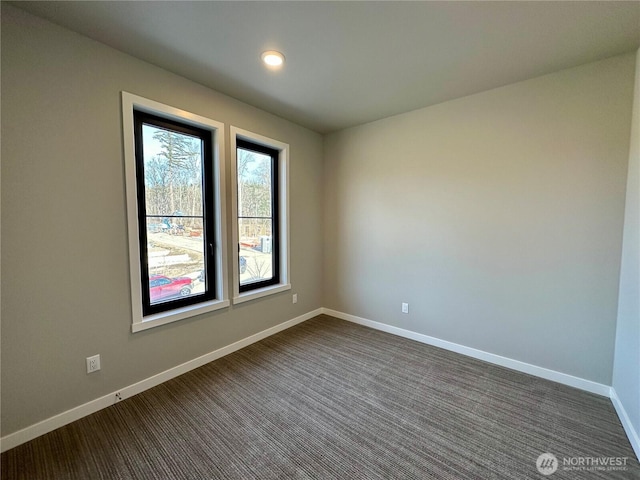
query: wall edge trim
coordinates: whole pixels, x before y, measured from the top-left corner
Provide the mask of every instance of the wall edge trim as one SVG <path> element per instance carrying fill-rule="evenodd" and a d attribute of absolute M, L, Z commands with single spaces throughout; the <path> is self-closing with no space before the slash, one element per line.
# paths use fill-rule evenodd
<path fill-rule="evenodd" d="M 610 397 L 614 407 L 623 427 L 625 432 L 638 459 L 640 462 L 640 436 L 634 427 L 621 401 L 620 400 L 614 387 L 611 387 L 610 392 Z"/>
<path fill-rule="evenodd" d="M 322 308 L 324 314 L 382 331 L 417 341 L 422 343 L 441 348 L 507 368 L 532 375 L 603 396 L 610 397 L 610 386 L 524 362 L 448 341 L 434 337 L 345 313 L 329 309 Z"/>
<path fill-rule="evenodd" d="M 321 314 L 323 309 L 319 308 L 254 334 L 228 345 L 188 361 L 152 376 L 75 407 L 0 438 L 0 452 L 4 452 L 52 431 L 112 405 L 120 401 L 135 395 L 192 370 L 227 355 Z M 116 394 L 120 394 L 120 400 L 116 400 Z"/>

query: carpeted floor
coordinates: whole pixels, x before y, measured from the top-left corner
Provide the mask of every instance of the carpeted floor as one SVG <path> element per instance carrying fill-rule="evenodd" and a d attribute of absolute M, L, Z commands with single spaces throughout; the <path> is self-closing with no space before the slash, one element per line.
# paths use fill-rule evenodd
<path fill-rule="evenodd" d="M 640 467 L 609 399 L 322 315 L 2 454 L 1 480 L 18 479 L 474 479 L 541 479 L 535 464 L 539 455 L 548 451 L 560 460 L 560 468 L 546 479 L 639 479 Z M 580 457 L 626 457 L 626 470 L 564 470 L 562 460 Z"/>

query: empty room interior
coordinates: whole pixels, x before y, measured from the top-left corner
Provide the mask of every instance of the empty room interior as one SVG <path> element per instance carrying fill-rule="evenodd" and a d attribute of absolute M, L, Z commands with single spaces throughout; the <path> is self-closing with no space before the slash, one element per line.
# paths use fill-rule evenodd
<path fill-rule="evenodd" d="M 83 2 L 1 2 L 1 478 L 6 479 L 401 479 L 640 478 L 640 2 Z"/>

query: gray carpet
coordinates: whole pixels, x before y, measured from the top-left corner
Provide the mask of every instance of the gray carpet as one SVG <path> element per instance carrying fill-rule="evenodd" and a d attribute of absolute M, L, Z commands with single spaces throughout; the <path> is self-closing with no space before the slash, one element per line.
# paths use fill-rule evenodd
<path fill-rule="evenodd" d="M 1 479 L 463 479 L 589 479 L 640 479 L 640 468 L 609 399 L 322 315 L 2 454 Z M 560 459 L 578 457 L 627 457 L 626 471 L 568 471 L 561 468 L 546 478 L 536 470 L 536 458 L 546 451 Z"/>

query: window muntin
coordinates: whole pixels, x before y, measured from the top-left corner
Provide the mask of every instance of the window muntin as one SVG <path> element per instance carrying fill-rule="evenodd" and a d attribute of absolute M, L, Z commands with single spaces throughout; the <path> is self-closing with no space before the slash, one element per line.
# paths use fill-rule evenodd
<path fill-rule="evenodd" d="M 243 139 L 236 139 L 236 145 L 238 254 L 239 292 L 246 292 L 280 283 L 280 270 L 279 201 L 278 178 L 279 151 L 272 148 Z"/>
<path fill-rule="evenodd" d="M 176 120 L 164 118 L 140 111 L 134 111 L 134 127 L 136 166 L 138 219 L 139 226 L 142 309 L 145 316 L 198 303 L 215 298 L 214 225 L 213 210 L 213 150 L 211 132 Z"/>

